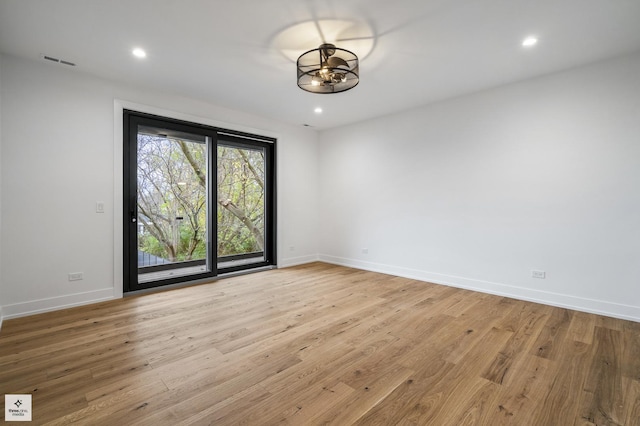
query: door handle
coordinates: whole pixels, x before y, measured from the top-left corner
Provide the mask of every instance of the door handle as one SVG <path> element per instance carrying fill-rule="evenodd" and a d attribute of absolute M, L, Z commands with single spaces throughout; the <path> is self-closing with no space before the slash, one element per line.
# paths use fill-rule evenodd
<path fill-rule="evenodd" d="M 131 216 L 131 222 L 136 224 L 137 220 L 136 216 L 135 211 L 133 211 L 130 212 Z"/>

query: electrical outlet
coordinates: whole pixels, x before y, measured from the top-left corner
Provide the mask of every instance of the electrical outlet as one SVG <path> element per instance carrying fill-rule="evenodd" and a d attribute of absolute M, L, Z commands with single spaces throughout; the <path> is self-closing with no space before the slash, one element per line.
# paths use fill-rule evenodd
<path fill-rule="evenodd" d="M 537 270 L 532 270 L 531 273 L 532 278 L 545 279 L 546 275 L 546 273 L 545 271 Z"/>
<path fill-rule="evenodd" d="M 368 254 L 369 251 L 368 248 L 362 248 L 362 254 Z"/>
<path fill-rule="evenodd" d="M 289 246 L 289 251 L 295 251 L 295 246 Z"/>
<path fill-rule="evenodd" d="M 68 280 L 70 281 L 74 281 L 83 280 L 83 272 L 77 272 L 73 273 L 69 273 L 68 276 Z"/>

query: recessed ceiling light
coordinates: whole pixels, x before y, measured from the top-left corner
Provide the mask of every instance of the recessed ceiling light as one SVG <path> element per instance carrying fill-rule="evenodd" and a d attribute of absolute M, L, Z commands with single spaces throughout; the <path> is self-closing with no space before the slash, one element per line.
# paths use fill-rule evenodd
<path fill-rule="evenodd" d="M 538 39 L 536 37 L 530 36 L 523 40 L 522 45 L 524 47 L 531 47 L 537 44 L 538 43 Z"/>
<path fill-rule="evenodd" d="M 146 53 L 143 49 L 139 48 L 135 48 L 132 52 L 134 56 L 139 57 L 137 58 L 142 58 L 146 57 Z"/>
<path fill-rule="evenodd" d="M 315 108 L 314 112 L 318 114 L 322 113 L 323 112 L 322 108 L 318 107 L 316 108 Z"/>

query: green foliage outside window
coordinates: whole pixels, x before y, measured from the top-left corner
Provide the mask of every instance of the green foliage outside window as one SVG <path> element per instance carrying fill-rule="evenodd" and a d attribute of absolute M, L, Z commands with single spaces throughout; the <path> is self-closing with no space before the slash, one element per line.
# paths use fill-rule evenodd
<path fill-rule="evenodd" d="M 206 163 L 207 155 L 206 144 L 154 135 L 138 134 L 138 186 L 139 250 L 172 262 L 205 259 L 207 234 L 206 225 L 207 193 Z M 217 206 L 218 236 L 217 257 L 262 251 L 264 243 L 264 156 L 263 151 L 220 146 L 217 153 L 217 193 L 209 194 L 209 202 L 215 202 Z"/>

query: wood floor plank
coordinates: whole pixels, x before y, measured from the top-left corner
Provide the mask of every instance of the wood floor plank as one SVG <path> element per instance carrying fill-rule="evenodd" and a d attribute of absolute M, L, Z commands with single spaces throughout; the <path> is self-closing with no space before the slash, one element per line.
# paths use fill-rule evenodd
<path fill-rule="evenodd" d="M 349 374 L 357 365 L 370 357 L 380 353 L 391 353 L 404 345 L 399 338 L 383 334 L 379 336 L 370 335 L 368 339 L 360 343 L 356 348 L 346 344 L 334 347 L 333 351 L 316 353 L 306 358 L 300 363 L 260 383 L 279 398 L 283 398 L 308 411 L 309 400 L 304 391 L 310 389 L 332 389 L 340 383 L 340 378 Z M 273 413 L 280 414 L 280 410 Z"/>
<path fill-rule="evenodd" d="M 419 420 L 426 417 L 435 407 L 435 402 L 442 400 L 442 392 L 433 393 L 433 387 L 443 379 L 456 366 L 443 360 L 436 354 L 432 353 L 431 356 L 425 356 L 424 360 L 414 373 L 406 381 L 402 383 L 386 398 L 373 408 L 355 423 L 361 425 L 393 425 L 405 423 L 412 424 L 419 424 Z"/>
<path fill-rule="evenodd" d="M 511 331 L 514 333 L 496 355 L 492 363 L 482 375 L 482 377 L 495 383 L 502 384 L 506 380 L 513 376 L 514 366 L 518 359 L 525 356 L 533 343 L 531 337 L 540 333 L 544 324 L 545 317 L 531 311 L 528 316 L 518 312 L 518 322 L 504 328 L 504 330 Z M 507 317 L 512 316 L 507 313 Z"/>
<path fill-rule="evenodd" d="M 568 338 L 573 340 L 582 342 L 591 345 L 593 342 L 594 329 L 596 322 L 596 315 L 575 311 L 567 332 Z"/>
<path fill-rule="evenodd" d="M 539 404 L 539 408 L 534 414 L 534 424 L 570 424 L 581 418 L 588 419 L 580 414 L 581 398 L 585 396 L 584 389 L 592 357 L 592 347 L 581 342 L 571 341 L 562 349 L 564 363 L 551 363 L 552 376 L 547 379 L 548 390 Z M 557 339 L 553 344 L 558 344 Z"/>
<path fill-rule="evenodd" d="M 621 331 L 595 326 L 593 353 L 588 377 L 583 386 L 586 394 L 585 403 L 581 409 L 580 416 L 596 424 L 605 424 L 620 425 L 624 424 L 625 418 L 623 410 L 622 366 L 622 335 Z"/>
<path fill-rule="evenodd" d="M 629 360 L 621 365 L 621 373 L 623 376 L 632 380 L 640 381 L 640 327 L 633 327 L 627 326 L 622 333 L 623 355 L 623 360 Z"/>
<path fill-rule="evenodd" d="M 448 420 L 444 420 L 448 424 L 465 425 L 474 426 L 472 425 L 493 424 L 493 417 L 495 417 L 495 401 L 498 396 L 498 391 L 499 385 L 493 382 L 480 378 L 476 378 L 465 387 L 464 403 L 460 404 L 453 410 L 448 413 Z"/>
<path fill-rule="evenodd" d="M 347 425 L 354 423 L 382 401 L 415 372 L 399 365 L 395 364 L 385 370 L 383 374 L 371 378 L 366 385 L 354 390 L 339 407 L 335 407 L 332 411 L 321 416 L 317 419 L 319 424 Z"/>
<path fill-rule="evenodd" d="M 162 419 L 155 416 L 147 418 L 145 422 L 139 424 L 144 425 L 172 424 L 185 425 L 206 425 L 231 424 L 232 418 L 240 418 L 243 420 L 237 424 L 264 424 L 256 412 L 255 407 L 273 395 L 260 385 L 255 385 L 233 395 L 225 400 L 213 405 L 206 406 L 198 410 L 192 410 L 192 414 L 182 421 L 176 422 L 171 421 L 176 416 L 166 419 Z"/>
<path fill-rule="evenodd" d="M 554 359 L 560 355 L 560 349 L 565 338 L 574 313 L 566 309 L 560 308 L 555 308 L 552 312 L 546 323 L 535 344 L 534 354 L 543 358 Z"/>
<path fill-rule="evenodd" d="M 318 423 L 318 419 L 334 411 L 343 404 L 353 393 L 354 389 L 343 383 L 338 383 L 330 388 L 325 386 L 318 390 L 316 389 L 314 394 L 304 396 L 310 402 L 305 406 L 296 404 L 284 412 L 277 421 L 292 424 L 299 424 L 301 425 Z"/>
<path fill-rule="evenodd" d="M 160 381 L 151 381 L 141 386 L 114 393 L 100 400 L 99 402 L 44 423 L 49 426 L 66 425 L 73 423 L 86 424 L 126 424 L 146 416 L 151 410 L 160 408 L 163 402 L 157 397 L 166 393 L 166 389 Z"/>
<path fill-rule="evenodd" d="M 626 399 L 625 406 L 629 406 L 624 423 L 622 424 L 633 426 L 640 426 L 640 380 L 633 380 L 624 378 L 623 381 L 623 387 L 625 390 L 624 398 Z"/>
<path fill-rule="evenodd" d="M 539 405 L 548 395 L 550 383 L 553 379 L 555 372 L 554 364 L 550 360 L 525 353 L 513 366 L 511 373 L 503 382 L 494 409 L 493 425 L 511 425 L 515 426 L 533 424 L 535 415 L 539 412 Z"/>
<path fill-rule="evenodd" d="M 640 323 L 632 322 L 381 274 L 317 262 L 304 265 L 221 279 L 211 283 L 148 294 L 6 321 L 0 333 L 0 394 L 25 393 L 33 395 L 34 424 L 139 425 L 318 425 L 529 425 L 562 426 L 627 425 L 640 426 Z"/>

